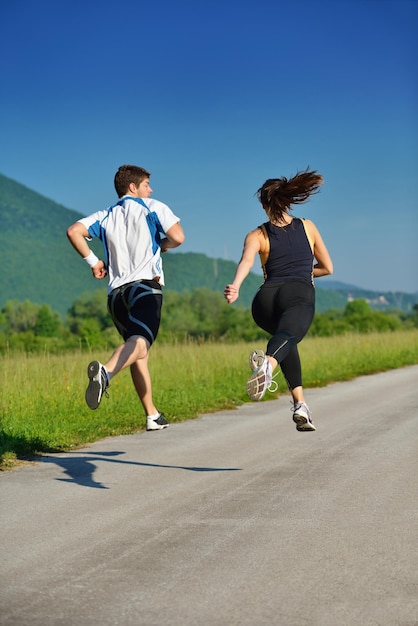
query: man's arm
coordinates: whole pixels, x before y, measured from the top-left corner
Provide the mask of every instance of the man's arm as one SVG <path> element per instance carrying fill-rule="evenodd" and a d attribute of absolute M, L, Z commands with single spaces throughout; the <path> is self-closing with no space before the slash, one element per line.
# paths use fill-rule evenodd
<path fill-rule="evenodd" d="M 184 232 L 182 227 L 178 221 L 177 223 L 170 227 L 166 233 L 166 237 L 161 240 L 161 251 L 164 252 L 168 249 L 175 248 L 179 246 L 184 242 L 185 238 Z"/>
<path fill-rule="evenodd" d="M 107 273 L 104 262 L 98 259 L 90 249 L 86 240 L 89 236 L 87 228 L 80 222 L 76 222 L 67 229 L 67 236 L 71 244 L 81 257 L 86 260 L 92 270 L 93 276 L 98 279 L 102 279 L 106 277 Z"/>

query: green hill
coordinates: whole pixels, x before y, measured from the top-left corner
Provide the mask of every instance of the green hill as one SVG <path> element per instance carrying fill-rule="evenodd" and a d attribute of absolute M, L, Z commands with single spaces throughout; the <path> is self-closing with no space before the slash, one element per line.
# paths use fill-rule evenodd
<path fill-rule="evenodd" d="M 71 247 L 66 236 L 66 228 L 79 217 L 77 213 L 65 208 L 12 180 L 0 175 L 0 248 L 2 252 L 2 270 L 0 274 L 0 307 L 8 300 L 28 300 L 40 304 L 48 303 L 56 311 L 64 315 L 75 298 L 83 292 L 95 287 L 93 278 L 86 274 L 84 266 Z"/>
<path fill-rule="evenodd" d="M 39 304 L 48 304 L 63 317 L 73 302 L 86 292 L 105 288 L 105 283 L 94 279 L 89 270 L 72 248 L 66 237 L 67 227 L 79 218 L 80 214 L 57 203 L 0 174 L 0 249 L 2 253 L 2 270 L 0 274 L 0 309 L 8 300 L 29 301 Z M 183 253 L 175 250 L 164 255 L 164 266 L 167 289 L 181 292 L 203 287 L 222 292 L 225 285 L 232 280 L 236 266 L 235 262 L 211 258 L 199 253 Z M 343 308 L 347 301 L 347 293 L 339 283 L 336 290 L 317 287 L 317 310 L 322 311 L 332 308 Z M 251 273 L 243 285 L 239 302 L 243 306 L 250 306 L 254 294 L 262 281 L 262 276 Z M 102 256 L 101 243 L 97 240 L 90 245 L 98 255 Z"/>

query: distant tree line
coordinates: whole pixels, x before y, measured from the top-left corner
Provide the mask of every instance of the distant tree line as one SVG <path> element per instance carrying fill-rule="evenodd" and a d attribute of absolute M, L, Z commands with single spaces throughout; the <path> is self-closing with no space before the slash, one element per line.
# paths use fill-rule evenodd
<path fill-rule="evenodd" d="M 46 304 L 39 305 L 28 301 L 8 301 L 0 312 L 0 353 L 4 354 L 10 351 L 38 352 L 45 350 L 51 353 L 58 353 L 67 350 L 112 348 L 119 344 L 120 339 L 112 324 L 106 308 L 106 291 L 102 290 L 85 294 L 76 300 L 70 308 L 65 321 Z M 185 292 L 165 291 L 163 314 L 158 342 L 188 341 L 249 342 L 267 339 L 267 335 L 254 324 L 250 309 L 234 305 L 228 306 L 221 293 L 204 288 Z M 418 327 L 418 304 L 414 305 L 412 313 L 408 314 L 401 311 L 383 312 L 373 310 L 365 300 L 356 300 L 348 303 L 343 309 L 331 309 L 322 313 L 316 313 L 309 336 L 330 336 L 350 333 L 387 332 Z"/>

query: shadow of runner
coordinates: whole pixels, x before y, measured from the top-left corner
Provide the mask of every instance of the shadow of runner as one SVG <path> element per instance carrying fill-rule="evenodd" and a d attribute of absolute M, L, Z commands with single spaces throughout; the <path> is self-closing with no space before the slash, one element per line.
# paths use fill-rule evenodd
<path fill-rule="evenodd" d="M 38 459 L 39 463 L 51 463 L 61 467 L 69 478 L 55 478 L 59 481 L 74 483 L 82 486 L 100 489 L 109 489 L 109 487 L 100 482 L 94 481 L 94 472 L 96 471 L 98 462 L 116 463 L 126 465 L 132 465 L 140 467 L 150 467 L 166 469 L 179 469 L 187 471 L 200 472 L 212 472 L 241 471 L 241 468 L 224 468 L 174 465 L 159 464 L 124 460 L 111 458 L 125 454 L 125 452 L 119 451 L 113 451 L 109 452 L 93 452 L 75 456 L 76 453 L 68 453 L 66 457 L 45 455 Z"/>

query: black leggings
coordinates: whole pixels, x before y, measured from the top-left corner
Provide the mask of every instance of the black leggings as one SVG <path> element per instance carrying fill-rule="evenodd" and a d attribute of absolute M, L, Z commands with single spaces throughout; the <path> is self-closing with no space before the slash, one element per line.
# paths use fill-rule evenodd
<path fill-rule="evenodd" d="M 288 386 L 290 390 L 302 385 L 302 375 L 300 359 L 297 345 L 307 333 L 314 317 L 315 309 L 315 290 L 313 285 L 303 281 L 292 281 L 283 283 L 269 284 L 263 284 L 255 295 L 252 305 L 252 313 L 255 323 L 261 328 L 272 335 L 267 346 L 266 354 L 275 358 L 279 363 Z"/>

